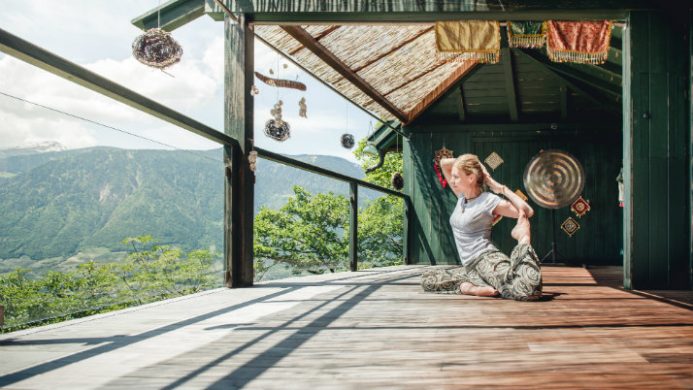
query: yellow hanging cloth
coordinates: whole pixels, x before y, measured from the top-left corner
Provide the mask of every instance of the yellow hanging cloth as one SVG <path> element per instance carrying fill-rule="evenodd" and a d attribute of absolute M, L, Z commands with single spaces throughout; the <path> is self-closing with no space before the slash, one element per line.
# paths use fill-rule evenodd
<path fill-rule="evenodd" d="M 500 29 L 500 23 L 496 21 L 465 20 L 467 21 L 443 21 L 435 23 L 436 42 L 438 54 L 442 58 L 459 60 L 463 61 L 468 60 L 473 60 L 482 63 L 498 63 L 500 58 L 500 48 L 501 44 Z"/>

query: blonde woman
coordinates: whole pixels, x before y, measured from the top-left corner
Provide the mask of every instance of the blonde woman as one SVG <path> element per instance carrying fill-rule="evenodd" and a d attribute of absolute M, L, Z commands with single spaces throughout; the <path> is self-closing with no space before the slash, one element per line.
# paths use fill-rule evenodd
<path fill-rule="evenodd" d="M 542 283 L 539 261 L 530 242 L 530 226 L 528 218 L 533 217 L 534 210 L 519 196 L 493 179 L 476 155 L 464 154 L 455 159 L 451 158 L 441 159 L 442 171 L 452 190 L 458 198 L 457 204 L 450 218 L 454 238 L 462 266 L 454 268 L 439 268 L 426 271 L 422 276 L 422 286 L 425 291 L 455 293 L 480 296 L 498 296 L 518 300 L 535 300 L 541 297 Z M 518 243 L 509 257 L 497 249 L 490 240 L 492 221 L 496 215 L 518 219 L 517 224 L 510 234 Z M 484 183 L 493 193 L 484 191 Z"/>

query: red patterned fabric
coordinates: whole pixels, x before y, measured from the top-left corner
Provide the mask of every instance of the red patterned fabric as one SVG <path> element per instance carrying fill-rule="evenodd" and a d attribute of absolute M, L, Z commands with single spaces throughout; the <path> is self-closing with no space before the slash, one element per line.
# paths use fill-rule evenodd
<path fill-rule="evenodd" d="M 608 21 L 577 22 L 573 21 L 547 21 L 547 52 L 551 60 L 557 62 L 571 62 L 595 64 L 601 64 L 607 60 L 610 42 L 612 23 Z"/>
<path fill-rule="evenodd" d="M 446 188 L 447 184 L 447 182 L 443 175 L 440 166 L 437 164 L 439 163 L 434 162 L 434 169 L 438 178 L 438 179 L 442 186 L 442 188 Z"/>

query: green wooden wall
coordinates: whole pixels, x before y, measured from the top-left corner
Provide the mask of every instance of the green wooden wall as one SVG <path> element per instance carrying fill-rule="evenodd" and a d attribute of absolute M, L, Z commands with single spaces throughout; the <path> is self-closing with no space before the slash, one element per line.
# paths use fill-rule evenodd
<path fill-rule="evenodd" d="M 624 128 L 623 146 L 626 169 L 626 219 L 624 234 L 625 248 L 625 287 L 638 289 L 657 288 L 677 289 L 690 287 L 691 274 L 690 231 L 691 227 L 690 168 L 690 102 L 688 93 L 691 81 L 689 36 L 690 30 L 690 11 L 687 22 L 672 23 L 672 15 L 640 11 L 631 13 L 624 46 Z"/>
<path fill-rule="evenodd" d="M 622 244 L 622 208 L 618 207 L 616 178 L 621 166 L 619 124 L 597 129 L 592 125 L 559 125 L 557 130 L 551 130 L 548 124 L 450 125 L 420 124 L 410 128 L 411 134 L 404 148 L 405 159 L 406 191 L 411 195 L 415 212 L 410 239 L 412 240 L 412 259 L 414 263 L 455 264 L 458 259 L 448 220 L 457 200 L 448 188 L 443 190 L 435 175 L 432 164 L 434 151 L 444 146 L 453 150 L 455 154 L 472 153 L 479 155 L 482 160 L 494 150 L 506 161 L 492 173 L 495 178 L 513 190 L 518 188 L 527 193 L 522 182 L 522 176 L 526 165 L 540 150 L 555 148 L 571 152 L 582 164 L 587 178 L 582 197 L 590 201 L 592 211 L 579 219 L 566 208 L 556 211 L 555 235 L 561 262 L 581 264 L 620 264 Z M 552 238 L 552 216 L 550 211 L 530 202 L 536 213 L 532 221 L 533 244 L 541 257 L 550 250 Z M 492 239 L 502 251 L 510 252 L 515 243 L 509 235 L 515 221 L 506 217 L 493 227 Z M 570 215 L 581 224 L 581 228 L 571 239 L 560 228 L 560 223 Z"/>

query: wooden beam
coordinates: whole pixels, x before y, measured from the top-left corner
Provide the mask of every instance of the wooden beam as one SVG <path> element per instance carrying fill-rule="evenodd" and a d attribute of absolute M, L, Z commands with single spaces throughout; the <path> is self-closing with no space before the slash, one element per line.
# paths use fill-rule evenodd
<path fill-rule="evenodd" d="M 350 184 L 350 199 L 349 197 L 350 204 L 349 247 L 349 257 L 350 269 L 353 273 L 358 270 L 358 185 L 352 181 Z"/>
<path fill-rule="evenodd" d="M 41 69 L 129 106 L 196 134 L 217 143 L 230 145 L 237 143 L 235 139 L 225 134 L 165 106 L 84 68 L 5 31 L 0 28 L 0 51 Z"/>
<path fill-rule="evenodd" d="M 315 37 L 316 41 L 320 41 L 323 38 L 341 27 L 340 25 L 334 25 L 336 26 L 332 26 L 324 31 L 322 33 Z M 289 55 L 292 56 L 299 52 L 306 47 L 302 46 L 299 46 L 299 47 L 289 52 Z"/>
<path fill-rule="evenodd" d="M 363 79 L 355 73 L 342 61 L 312 37 L 307 31 L 300 27 L 296 26 L 281 26 L 285 31 L 300 43 L 312 52 L 360 90 L 402 122 L 406 121 L 407 115 L 388 100 Z"/>
<path fill-rule="evenodd" d="M 204 0 L 173 0 L 165 3 L 133 19 L 130 23 L 143 30 L 159 27 L 167 31 L 172 31 L 204 15 L 205 11 L 205 4 Z"/>
<path fill-rule="evenodd" d="M 403 123 L 407 124 L 412 122 L 419 116 L 432 104 L 436 101 L 458 82 L 464 78 L 468 74 L 477 66 L 477 63 L 472 61 L 468 61 L 459 66 L 451 75 L 419 102 L 408 114 L 408 120 Z"/>
<path fill-rule="evenodd" d="M 575 84 L 575 83 L 564 75 L 537 58 L 535 56 L 524 49 L 520 49 L 518 52 L 540 65 L 546 70 L 561 80 L 561 81 L 572 89 L 582 94 L 590 100 L 596 104 L 601 106 L 604 105 L 604 100 L 596 98 L 593 94 Z"/>
<path fill-rule="evenodd" d="M 465 101 L 463 85 L 462 84 L 459 86 L 459 90 L 458 111 L 458 116 L 460 121 L 463 122 L 466 120 L 466 103 Z"/>
<path fill-rule="evenodd" d="M 514 72 L 512 54 L 509 48 L 501 48 L 501 59 L 503 63 L 507 98 L 511 122 L 518 122 L 519 118 L 515 82 L 515 76 Z"/>
<path fill-rule="evenodd" d="M 253 239 L 254 205 L 254 174 L 250 169 L 248 154 L 252 148 L 253 130 L 253 98 L 249 93 L 254 80 L 254 38 L 247 15 L 240 15 L 237 23 L 225 18 L 225 129 L 226 133 L 239 140 L 239 144 L 233 147 L 229 156 L 225 153 L 226 164 L 231 169 L 231 182 L 226 188 L 224 245 L 225 263 L 225 283 L 227 287 L 238 287 L 251 286 L 254 280 Z"/>
<path fill-rule="evenodd" d="M 393 88 L 389 90 L 383 95 L 387 97 L 388 96 L 399 89 L 413 82 L 426 75 L 427 75 L 441 67 L 447 64 L 447 62 L 442 62 L 425 71 L 418 74 L 414 77 L 406 80 L 401 83 Z"/>

